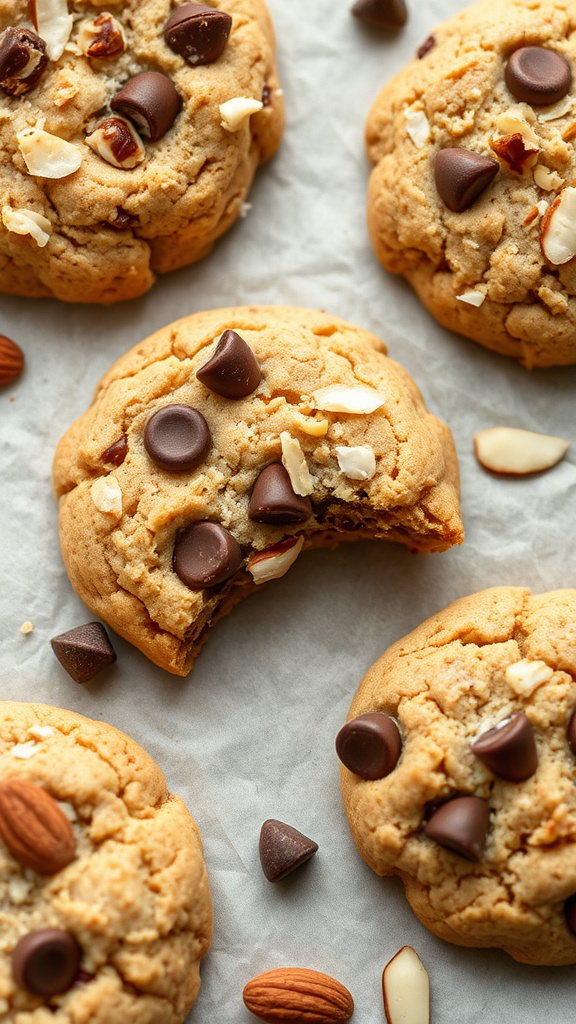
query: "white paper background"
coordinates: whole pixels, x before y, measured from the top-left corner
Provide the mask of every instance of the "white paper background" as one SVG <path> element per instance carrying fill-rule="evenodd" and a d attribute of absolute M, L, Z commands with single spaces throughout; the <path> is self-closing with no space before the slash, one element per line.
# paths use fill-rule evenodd
<path fill-rule="evenodd" d="M 146 297 L 109 309 L 0 297 L 0 330 L 20 343 L 27 356 L 27 370 L 15 386 L 0 392 L 1 697 L 55 704 L 110 722 L 144 745 L 165 771 L 171 788 L 185 799 L 203 834 L 215 906 L 214 943 L 202 967 L 203 985 L 188 1024 L 247 1024 L 254 1019 L 240 1000 L 244 983 L 273 966 L 299 965 L 326 971 L 344 982 L 355 996 L 357 1024 L 383 1024 L 380 971 L 402 944 L 414 944 L 431 976 L 434 1024 L 564 1024 L 575 1019 L 576 968 L 546 969 L 516 965 L 504 952 L 464 950 L 437 940 L 420 926 L 404 899 L 400 881 L 377 879 L 355 852 L 342 808 L 334 740 L 362 674 L 389 644 L 455 598 L 495 584 L 527 585 L 537 592 L 572 585 L 576 445 L 557 468 L 536 478 L 496 479 L 483 472 L 473 456 L 472 435 L 481 428 L 509 424 L 576 439 L 573 416 L 576 369 L 528 371 L 436 326 L 405 283 L 386 274 L 373 258 L 365 226 L 365 195 L 369 169 L 363 151 L 363 125 L 379 86 L 403 66 L 438 21 L 465 6 L 457 0 L 413 1 L 407 28 L 386 37 L 369 30 L 350 15 L 346 0 L 270 0 L 279 43 L 279 61 L 287 108 L 286 138 L 276 159 L 260 171 L 250 197 L 252 208 L 201 264 L 164 277 Z M 217 625 L 189 679 L 170 677 L 116 637 L 117 666 L 82 688 L 71 681 L 51 653 L 50 637 L 93 618 L 70 589 L 60 558 L 50 472 L 53 450 L 63 431 L 87 406 L 99 376 L 128 348 L 173 319 L 198 310 L 259 301 L 322 308 L 380 334 L 418 383 L 431 410 L 451 424 L 460 457 L 465 545 L 444 555 L 412 556 L 399 546 L 366 543 L 303 555 L 285 578 L 268 585 Z M 257 851 L 260 826 L 268 816 L 287 821 L 320 843 L 317 856 L 282 883 L 270 885 L 261 872 Z M 28 619 L 35 625 L 31 635 L 21 636 L 20 625 Z"/>

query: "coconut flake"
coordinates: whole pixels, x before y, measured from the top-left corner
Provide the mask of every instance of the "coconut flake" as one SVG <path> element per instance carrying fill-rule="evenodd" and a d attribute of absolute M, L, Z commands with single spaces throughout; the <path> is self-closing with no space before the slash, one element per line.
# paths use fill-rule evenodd
<path fill-rule="evenodd" d="M 544 122 L 552 121 L 560 118 L 571 112 L 574 104 L 574 96 L 568 95 L 562 99 L 562 100 L 551 106 L 543 108 L 537 111 L 538 120 Z"/>
<path fill-rule="evenodd" d="M 3 206 L 2 211 L 2 221 L 4 225 L 10 232 L 21 235 L 30 235 L 40 248 L 44 247 L 48 243 L 53 229 L 52 224 L 45 216 L 25 208 L 15 210 L 9 206 Z"/>

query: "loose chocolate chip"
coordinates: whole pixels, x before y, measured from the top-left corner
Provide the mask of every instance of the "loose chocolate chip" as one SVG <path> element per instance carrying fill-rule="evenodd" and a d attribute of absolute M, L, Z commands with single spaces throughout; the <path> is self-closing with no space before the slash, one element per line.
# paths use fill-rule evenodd
<path fill-rule="evenodd" d="M 27 92 L 35 86 L 49 63 L 45 41 L 30 30 L 22 28 L 8 27 L 0 35 L 0 86 L 7 94 L 18 96 Z"/>
<path fill-rule="evenodd" d="M 262 376 L 260 367 L 252 349 L 237 333 L 227 329 L 222 335 L 212 357 L 196 373 L 197 378 L 207 387 L 218 395 L 228 398 L 242 398 L 252 393 L 260 383 Z"/>
<path fill-rule="evenodd" d="M 418 59 L 423 59 L 434 47 L 436 43 L 435 37 L 431 34 L 418 49 L 416 55 Z"/>
<path fill-rule="evenodd" d="M 572 753 L 576 756 L 576 710 L 572 715 L 570 719 L 567 731 L 567 738 L 568 744 Z"/>
<path fill-rule="evenodd" d="M 318 844 L 311 840 L 293 827 L 275 819 L 269 819 L 262 824 L 259 843 L 259 852 L 262 868 L 265 876 L 269 881 L 274 882 L 281 880 L 305 862 L 317 852 Z"/>
<path fill-rule="evenodd" d="M 182 100 L 171 80 L 166 75 L 153 71 L 147 71 L 130 78 L 112 100 L 110 106 L 116 112 L 133 121 L 139 129 L 141 134 L 149 138 L 154 142 L 163 137 L 173 124 L 181 108 Z"/>
<path fill-rule="evenodd" d="M 77 976 L 81 954 L 78 944 L 69 932 L 52 928 L 36 930 L 27 934 L 19 940 L 12 953 L 12 968 L 15 979 L 20 986 L 36 996 L 51 996 L 65 992 L 73 983 Z"/>
<path fill-rule="evenodd" d="M 309 498 L 300 496 L 294 492 L 289 475 L 282 463 L 273 463 L 265 468 L 260 474 L 256 481 L 250 500 L 248 514 L 249 518 L 256 522 L 280 525 L 305 522 L 312 515 L 312 508 Z"/>
<path fill-rule="evenodd" d="M 408 15 L 405 0 L 356 0 L 351 9 L 352 13 L 370 26 L 378 28 L 393 28 L 402 26 L 406 23 Z"/>
<path fill-rule="evenodd" d="M 452 211 L 461 212 L 471 206 L 492 181 L 498 172 L 499 166 L 497 161 L 464 148 L 447 148 L 437 152 L 435 160 L 435 180 L 437 191 L 445 205 Z"/>
<path fill-rule="evenodd" d="M 484 733 L 470 744 L 473 753 L 496 774 L 511 781 L 522 781 L 533 775 L 537 768 L 538 758 L 532 725 L 524 712 L 520 712 L 510 717 L 507 717 L 493 728 Z"/>
<path fill-rule="evenodd" d="M 185 585 L 195 589 L 215 586 L 230 578 L 240 567 L 242 560 L 241 549 L 234 537 L 221 525 L 207 521 L 193 523 L 180 535 L 175 544 L 173 559 L 174 570 Z"/>
<path fill-rule="evenodd" d="M 121 465 L 124 461 L 127 453 L 128 447 L 126 435 L 122 435 L 100 455 L 100 461 L 107 465 L 113 465 L 117 467 Z"/>
<path fill-rule="evenodd" d="M 453 851 L 470 860 L 476 862 L 482 858 L 485 847 L 489 822 L 489 805 L 487 801 L 474 796 L 462 796 L 449 801 L 437 809 L 424 828 L 424 834 L 442 846 Z"/>
<path fill-rule="evenodd" d="M 384 778 L 394 769 L 400 756 L 402 744 L 399 730 L 393 719 L 383 712 L 370 712 L 361 715 L 346 723 L 339 732 L 336 739 L 336 750 L 339 758 L 348 769 L 362 778 L 370 780 Z"/>
<path fill-rule="evenodd" d="M 116 656 L 104 627 L 98 622 L 92 622 L 77 627 L 65 633 L 52 638 L 50 642 L 55 655 L 69 675 L 78 683 L 84 683 L 92 679 L 95 675 L 115 662 Z"/>
<path fill-rule="evenodd" d="M 191 65 L 207 64 L 216 61 L 224 50 L 230 33 L 232 22 L 231 16 L 225 12 L 201 3 L 187 3 L 177 8 L 165 24 L 164 37 L 167 44 L 172 51 L 181 56 Z"/>
<path fill-rule="evenodd" d="M 511 56 L 505 69 L 505 79 L 509 90 L 516 99 L 535 106 L 552 104 L 560 100 L 569 92 L 572 81 L 572 73 L 570 64 L 564 56 L 556 50 L 537 46 L 520 47 Z"/>
<path fill-rule="evenodd" d="M 163 407 L 151 416 L 146 425 L 144 436 L 144 445 L 151 459 L 161 468 L 169 472 L 193 471 L 203 462 L 211 447 L 211 436 L 206 420 L 198 410 L 186 405 L 172 404 Z"/>
<path fill-rule="evenodd" d="M 576 894 L 574 894 L 565 901 L 564 910 L 567 925 L 572 934 L 576 936 Z"/>

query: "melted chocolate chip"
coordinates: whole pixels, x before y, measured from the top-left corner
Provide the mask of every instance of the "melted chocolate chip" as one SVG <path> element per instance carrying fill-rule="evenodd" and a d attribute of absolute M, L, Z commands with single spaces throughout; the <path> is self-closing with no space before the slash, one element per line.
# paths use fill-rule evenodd
<path fill-rule="evenodd" d="M 402 26 L 406 23 L 408 15 L 405 0 L 356 0 L 351 9 L 354 15 L 372 27 L 389 29 Z"/>
<path fill-rule="evenodd" d="M 113 465 L 116 467 L 120 466 L 124 461 L 128 450 L 127 435 L 123 435 L 105 450 L 100 457 L 100 461 L 106 465 Z"/>
<path fill-rule="evenodd" d="M 424 829 L 424 834 L 442 846 L 457 853 L 469 860 L 477 862 L 482 858 L 485 848 L 489 822 L 489 805 L 487 801 L 474 796 L 462 796 L 449 801 L 438 808 L 429 820 Z"/>
<path fill-rule="evenodd" d="M 239 399 L 250 394 L 258 387 L 262 377 L 261 370 L 253 351 L 235 331 L 227 330 L 222 335 L 212 356 L 196 373 L 197 378 L 208 388 L 222 397 Z"/>
<path fill-rule="evenodd" d="M 53 638 L 50 642 L 55 655 L 69 675 L 78 683 L 86 683 L 99 672 L 113 664 L 116 660 L 116 656 L 104 627 L 98 622 L 91 622 L 75 628 Z"/>
<path fill-rule="evenodd" d="M 560 100 L 569 92 L 572 81 L 572 73 L 570 64 L 562 54 L 553 49 L 536 46 L 528 46 L 517 49 L 511 56 L 505 69 L 505 79 L 509 90 L 516 99 L 535 106 L 552 104 Z"/>
<path fill-rule="evenodd" d="M 161 468 L 169 472 L 182 472 L 195 470 L 204 460 L 211 446 L 211 434 L 205 419 L 201 413 L 191 406 L 175 404 L 163 407 L 151 416 L 146 425 L 144 436 L 144 444 L 150 458 Z"/>
<path fill-rule="evenodd" d="M 225 12 L 201 3 L 188 3 L 177 7 L 166 23 L 164 31 L 164 37 L 167 44 L 172 51 L 181 56 L 191 65 L 197 65 L 211 63 L 217 60 L 224 50 L 230 33 L 232 22 L 231 16 Z"/>
<path fill-rule="evenodd" d="M 447 148 L 437 152 L 435 160 L 435 181 L 438 194 L 446 206 L 452 211 L 461 212 L 470 207 L 487 187 L 498 173 L 499 166 L 496 160 L 463 148 Z"/>
<path fill-rule="evenodd" d="M 37 83 L 44 72 L 49 62 L 45 41 L 31 30 L 23 28 L 8 27 L 0 35 L 0 88 L 10 95 L 19 96 L 31 90 Z"/>
<path fill-rule="evenodd" d="M 56 929 L 40 929 L 27 934 L 20 939 L 12 953 L 12 968 L 15 979 L 20 986 L 29 992 L 39 996 L 50 996 L 65 992 L 73 983 L 77 977 L 81 954 L 78 944 L 69 932 Z"/>
<path fill-rule="evenodd" d="M 207 521 L 193 523 L 180 535 L 175 544 L 173 559 L 174 570 L 185 585 L 194 589 L 198 589 L 216 586 L 228 579 L 238 570 L 242 562 L 242 553 L 239 545 L 233 536 L 219 524 Z"/>
<path fill-rule="evenodd" d="M 380 779 L 388 775 L 395 768 L 401 752 L 402 744 L 398 727 L 392 718 L 383 712 L 370 712 L 361 715 L 346 723 L 339 732 L 336 739 L 336 750 L 339 758 L 348 769 L 362 778 L 370 780 Z"/>
<path fill-rule="evenodd" d="M 473 741 L 470 746 L 475 755 L 496 774 L 510 781 L 523 781 L 535 773 L 538 763 L 537 752 L 532 725 L 523 711 L 505 719 Z"/>
<path fill-rule="evenodd" d="M 294 491 L 287 471 L 281 463 L 273 463 L 265 468 L 260 474 L 255 483 L 250 500 L 248 514 L 249 518 L 256 522 L 280 525 L 305 522 L 312 514 L 311 501 L 306 497 L 297 495 Z"/>
<path fill-rule="evenodd" d="M 139 74 L 128 80 L 112 100 L 110 105 L 113 110 L 134 122 L 142 134 L 154 142 L 163 137 L 173 124 L 181 108 L 182 100 L 171 80 L 166 75 L 153 71 L 147 71 Z"/>
<path fill-rule="evenodd" d="M 318 851 L 318 844 L 311 840 L 293 827 L 275 819 L 269 819 L 262 824 L 259 843 L 259 852 L 262 869 L 266 878 L 272 882 L 281 880 L 304 863 Z"/>
<path fill-rule="evenodd" d="M 430 35 L 418 49 L 416 55 L 418 59 L 422 59 L 433 49 L 436 44 L 435 36 Z"/>

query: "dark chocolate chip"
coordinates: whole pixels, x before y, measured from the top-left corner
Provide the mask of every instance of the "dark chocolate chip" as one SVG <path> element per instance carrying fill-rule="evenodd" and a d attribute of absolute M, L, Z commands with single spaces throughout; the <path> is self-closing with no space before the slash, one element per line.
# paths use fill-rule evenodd
<path fill-rule="evenodd" d="M 408 15 L 405 0 L 356 0 L 351 9 L 353 14 L 372 27 L 389 29 L 402 26 L 406 23 Z"/>
<path fill-rule="evenodd" d="M 567 925 L 572 934 L 576 936 L 576 894 L 574 894 L 566 900 L 564 907 L 564 911 Z"/>
<path fill-rule="evenodd" d="M 452 211 L 461 212 L 471 206 L 492 181 L 498 172 L 499 166 L 497 161 L 464 148 L 447 148 L 437 152 L 435 160 L 435 180 L 437 191 L 445 205 Z"/>
<path fill-rule="evenodd" d="M 107 226 L 119 231 L 128 230 L 140 223 L 137 216 L 131 214 L 120 206 L 117 206 L 116 210 L 117 214 L 116 218 L 112 221 L 105 222 Z"/>
<path fill-rule="evenodd" d="M 136 124 L 141 134 L 149 138 L 154 142 L 163 137 L 173 124 L 181 108 L 182 100 L 170 78 L 163 74 L 153 71 L 147 71 L 130 78 L 111 101 L 111 108 Z"/>
<path fill-rule="evenodd" d="M 224 50 L 230 33 L 232 22 L 231 16 L 225 12 L 201 3 L 186 3 L 176 9 L 165 24 L 164 35 L 165 41 L 171 50 L 182 57 L 191 65 L 197 65 L 211 63 L 217 60 Z"/>
<path fill-rule="evenodd" d="M 553 49 L 536 46 L 528 46 L 517 49 L 511 56 L 506 66 L 505 79 L 509 90 L 516 99 L 535 106 L 552 104 L 560 100 L 569 92 L 572 81 L 572 73 L 570 64 L 562 54 Z"/>
<path fill-rule="evenodd" d="M 20 986 L 36 996 L 51 996 L 65 992 L 74 982 L 78 974 L 81 952 L 76 940 L 69 932 L 53 928 L 37 930 L 24 935 L 18 942 L 12 953 L 12 968 L 15 979 Z"/>
<path fill-rule="evenodd" d="M 47 66 L 49 61 L 45 42 L 33 31 L 23 28 L 8 27 L 0 35 L 0 88 L 10 95 L 19 96 L 29 91 L 36 85 Z"/>
<path fill-rule="evenodd" d="M 174 570 L 185 585 L 195 589 L 215 586 L 230 578 L 240 567 L 242 560 L 242 554 L 239 544 L 231 534 L 221 525 L 207 521 L 191 524 L 177 539 L 174 550 L 173 561 Z"/>
<path fill-rule="evenodd" d="M 84 683 L 92 679 L 95 675 L 115 662 L 116 656 L 104 627 L 98 622 L 92 622 L 74 628 L 65 633 L 52 638 L 50 642 L 55 655 L 69 675 L 78 683 Z"/>
<path fill-rule="evenodd" d="M 100 455 L 100 461 L 106 465 L 113 465 L 117 467 L 121 465 L 124 461 L 127 453 L 128 447 L 126 435 L 122 435 Z"/>
<path fill-rule="evenodd" d="M 538 763 L 537 752 L 532 725 L 523 711 L 505 719 L 473 741 L 470 746 L 474 754 L 496 774 L 510 781 L 523 781 L 535 773 Z"/>
<path fill-rule="evenodd" d="M 266 878 L 272 882 L 281 880 L 304 863 L 318 851 L 318 844 L 311 840 L 293 827 L 275 819 L 269 819 L 262 824 L 259 843 L 259 852 L 262 869 Z"/>
<path fill-rule="evenodd" d="M 233 330 L 226 330 L 222 335 L 212 357 L 197 371 L 196 376 L 204 385 L 217 394 L 223 397 L 236 399 L 248 396 L 258 387 L 262 377 L 261 370 L 253 351 L 243 339 Z"/>
<path fill-rule="evenodd" d="M 265 84 L 262 92 L 261 101 L 264 107 L 271 106 L 271 90 L 269 86 Z"/>
<path fill-rule="evenodd" d="M 487 801 L 474 796 L 462 796 L 444 803 L 430 818 L 424 829 L 424 834 L 442 846 L 459 854 L 467 859 L 476 862 L 482 858 L 485 848 L 489 822 L 489 805 Z"/>
<path fill-rule="evenodd" d="M 569 722 L 567 732 L 567 738 L 568 744 L 572 753 L 576 756 L 576 710 L 572 715 Z"/>
<path fill-rule="evenodd" d="M 433 49 L 436 44 L 435 36 L 430 35 L 418 49 L 416 55 L 418 59 L 422 59 Z"/>
<path fill-rule="evenodd" d="M 207 422 L 201 413 L 191 406 L 175 404 L 163 407 L 151 416 L 146 425 L 144 436 L 144 445 L 151 459 L 161 468 L 169 472 L 193 471 L 203 462 L 211 446 L 211 437 Z"/>
<path fill-rule="evenodd" d="M 256 522 L 283 525 L 305 522 L 312 515 L 312 508 L 309 498 L 298 495 L 294 492 L 289 475 L 282 463 L 273 463 L 266 467 L 260 474 L 255 483 L 250 500 L 248 514 L 249 518 Z"/>
<path fill-rule="evenodd" d="M 383 712 L 368 712 L 357 717 L 346 723 L 340 730 L 336 739 L 336 750 L 339 758 L 350 771 L 365 779 L 372 780 L 384 778 L 395 768 L 401 752 L 402 743 L 398 727 L 392 718 Z"/>

